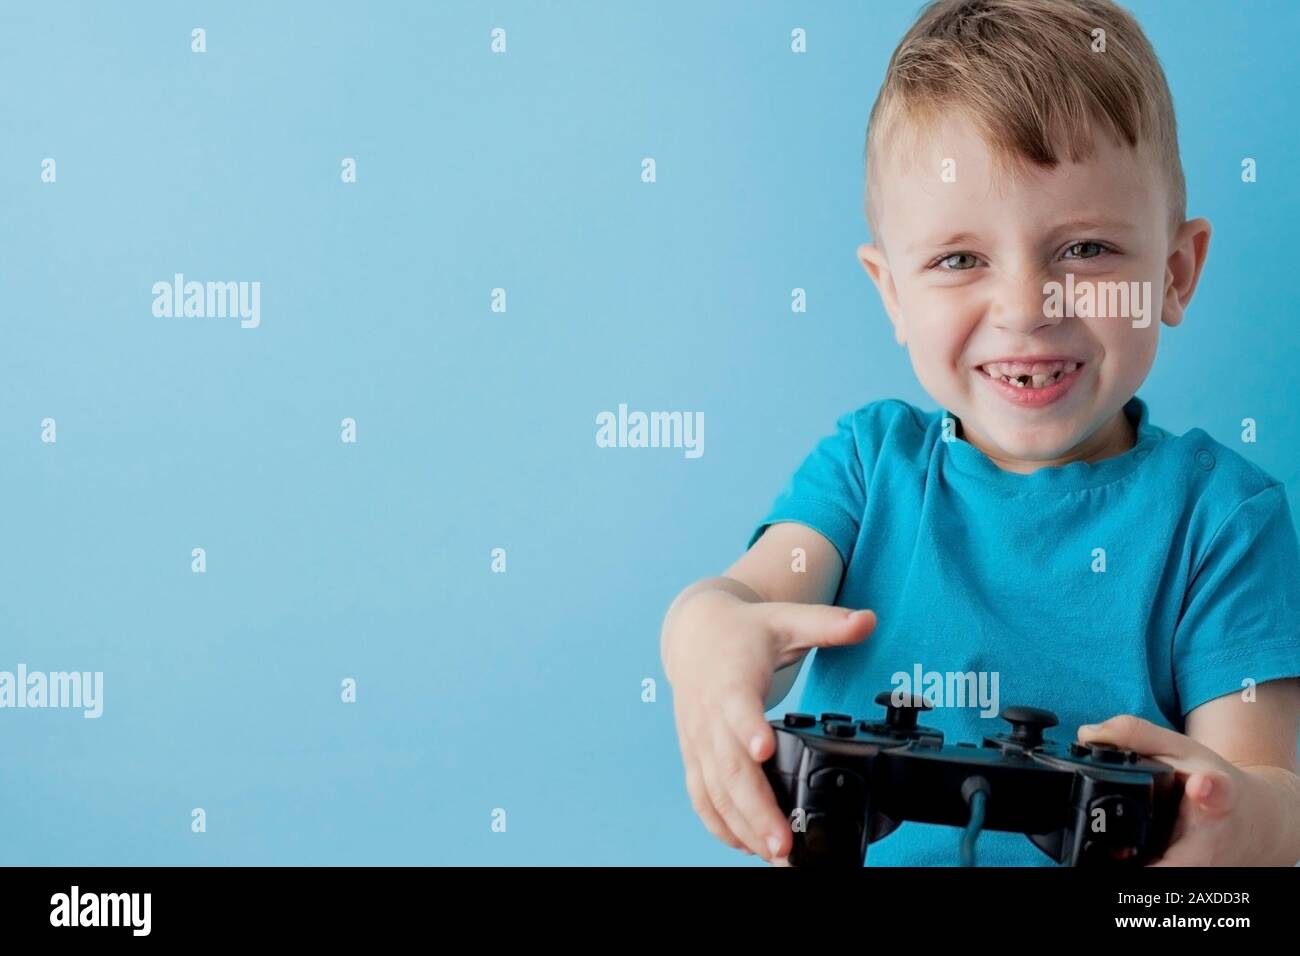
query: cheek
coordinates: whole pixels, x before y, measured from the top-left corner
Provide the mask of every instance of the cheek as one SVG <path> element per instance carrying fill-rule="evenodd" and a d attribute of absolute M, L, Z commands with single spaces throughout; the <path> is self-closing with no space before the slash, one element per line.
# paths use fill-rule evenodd
<path fill-rule="evenodd" d="M 916 378 L 928 394 L 936 400 L 955 407 L 961 403 L 966 387 L 961 381 L 966 365 L 965 344 L 968 336 L 962 331 L 961 320 L 950 313 L 926 313 L 926 320 L 912 324 L 912 335 L 908 342 L 909 358 Z"/>
<path fill-rule="evenodd" d="M 1136 391 L 1149 374 L 1154 364 L 1160 325 L 1158 321 L 1154 321 L 1149 329 L 1139 330 L 1132 330 L 1135 334 L 1123 359 L 1123 368 L 1125 376 L 1125 391 Z"/>
<path fill-rule="evenodd" d="M 938 373 L 964 367 L 966 346 L 982 315 L 982 306 L 973 296 L 964 294 L 958 289 L 931 289 L 910 298 L 907 312 L 909 344 L 914 353 L 913 364 Z"/>
<path fill-rule="evenodd" d="M 1113 320 L 1099 326 L 1092 325 L 1093 336 L 1102 344 L 1106 357 L 1106 363 L 1112 370 L 1112 375 L 1126 384 L 1135 384 L 1145 377 L 1153 365 L 1157 348 L 1160 323 L 1154 317 L 1147 328 L 1134 328 L 1127 320 Z"/>
<path fill-rule="evenodd" d="M 918 381 L 927 393 L 937 401 L 955 407 L 962 407 L 968 386 L 964 381 L 967 345 L 982 316 L 983 304 L 973 289 L 930 286 L 915 283 L 898 290 L 910 363 Z"/>

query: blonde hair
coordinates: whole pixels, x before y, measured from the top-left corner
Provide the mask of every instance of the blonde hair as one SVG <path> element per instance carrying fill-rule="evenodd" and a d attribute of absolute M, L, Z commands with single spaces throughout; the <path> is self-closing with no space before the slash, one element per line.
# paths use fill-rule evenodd
<path fill-rule="evenodd" d="M 1074 163 L 1091 157 L 1095 123 L 1132 148 L 1150 144 L 1165 177 L 1172 230 L 1185 219 L 1186 187 L 1177 142 L 1176 121 L 1171 94 L 1156 54 L 1133 16 L 1110 0 L 936 0 L 925 7 L 894 52 L 869 120 L 864 155 L 868 173 L 867 216 L 873 237 L 877 237 L 877 216 L 870 179 L 884 142 L 892 142 L 904 126 L 919 131 L 951 109 L 973 123 L 1000 163 L 1054 167 L 1064 158 Z M 1104 39 L 1104 52 L 1094 50 Z"/>

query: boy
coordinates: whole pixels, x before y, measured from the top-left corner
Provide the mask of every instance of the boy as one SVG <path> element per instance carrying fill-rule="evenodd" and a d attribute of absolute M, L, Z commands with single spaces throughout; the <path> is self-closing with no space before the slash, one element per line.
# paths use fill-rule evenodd
<path fill-rule="evenodd" d="M 858 252 L 922 386 L 943 410 L 929 413 L 897 400 L 876 401 L 844 416 L 801 465 L 726 575 L 698 582 L 679 594 L 665 618 L 662 641 L 692 805 L 717 838 L 776 863 L 786 862 L 793 836 L 760 770 L 775 744 L 764 714 L 786 695 L 808 650 L 815 653 L 800 711 L 875 714 L 874 695 L 924 672 L 951 676 L 922 688 L 938 709 L 924 720 L 957 743 L 1004 731 L 1000 707 L 1021 704 L 1052 709 L 1061 719 L 1058 741 L 1106 742 L 1172 763 L 1186 791 L 1163 865 L 1294 864 L 1300 857 L 1300 781 L 1296 777 L 1300 690 L 1300 553 L 1283 485 L 1198 429 L 1177 437 L 1152 424 L 1137 391 L 1153 364 L 1160 325 L 1180 325 L 1205 260 L 1211 226 L 1187 219 L 1172 100 L 1155 54 L 1132 16 L 1107 0 L 941 0 L 925 9 L 893 55 L 867 130 L 867 215 L 874 242 Z M 867 849 L 869 865 L 955 864 L 959 829 L 908 822 Z M 1019 833 L 985 832 L 978 843 L 981 865 L 1050 865 L 1052 861 Z M 943 700 L 967 676 L 981 701 Z"/>

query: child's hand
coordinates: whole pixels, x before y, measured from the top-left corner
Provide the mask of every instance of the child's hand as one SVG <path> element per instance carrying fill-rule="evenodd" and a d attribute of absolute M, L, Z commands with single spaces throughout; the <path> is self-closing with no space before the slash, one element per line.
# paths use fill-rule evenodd
<path fill-rule="evenodd" d="M 1077 736 L 1081 743 L 1104 742 L 1160 760 L 1173 766 L 1184 785 L 1184 794 L 1169 845 L 1162 857 L 1150 864 L 1154 866 L 1203 866 L 1248 865 L 1258 862 L 1249 858 L 1256 839 L 1251 830 L 1253 822 L 1242 798 L 1249 790 L 1250 783 L 1244 771 L 1225 760 L 1205 745 L 1185 735 L 1130 715 L 1122 715 L 1096 725 L 1082 725 Z"/>
<path fill-rule="evenodd" d="M 672 673 L 668 675 L 674 689 L 674 707 L 687 784 L 693 807 L 708 829 L 723 842 L 782 864 L 792 845 L 791 830 L 760 767 L 775 749 L 775 734 L 765 719 L 764 705 L 775 670 L 799 660 L 812 647 L 854 644 L 866 638 L 876 626 L 875 613 L 822 605 L 779 602 L 745 603 L 725 594 L 699 595 L 688 622 L 674 638 Z"/>

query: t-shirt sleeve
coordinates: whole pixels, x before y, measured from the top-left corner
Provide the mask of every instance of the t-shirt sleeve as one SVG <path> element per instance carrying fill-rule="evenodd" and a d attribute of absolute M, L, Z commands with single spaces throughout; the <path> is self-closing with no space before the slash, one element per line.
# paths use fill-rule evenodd
<path fill-rule="evenodd" d="M 802 524 L 822 534 L 835 546 L 847 569 L 865 510 L 865 486 L 857 427 L 858 413 L 850 412 L 837 419 L 835 433 L 820 440 L 786 484 L 750 538 L 748 546 L 752 546 L 771 524 L 788 521 Z"/>
<path fill-rule="evenodd" d="M 1174 677 L 1183 716 L 1210 699 L 1240 691 L 1248 678 L 1256 683 L 1300 676 L 1300 547 L 1283 485 L 1274 483 L 1239 504 L 1217 530 L 1191 579 L 1174 640 Z"/>

